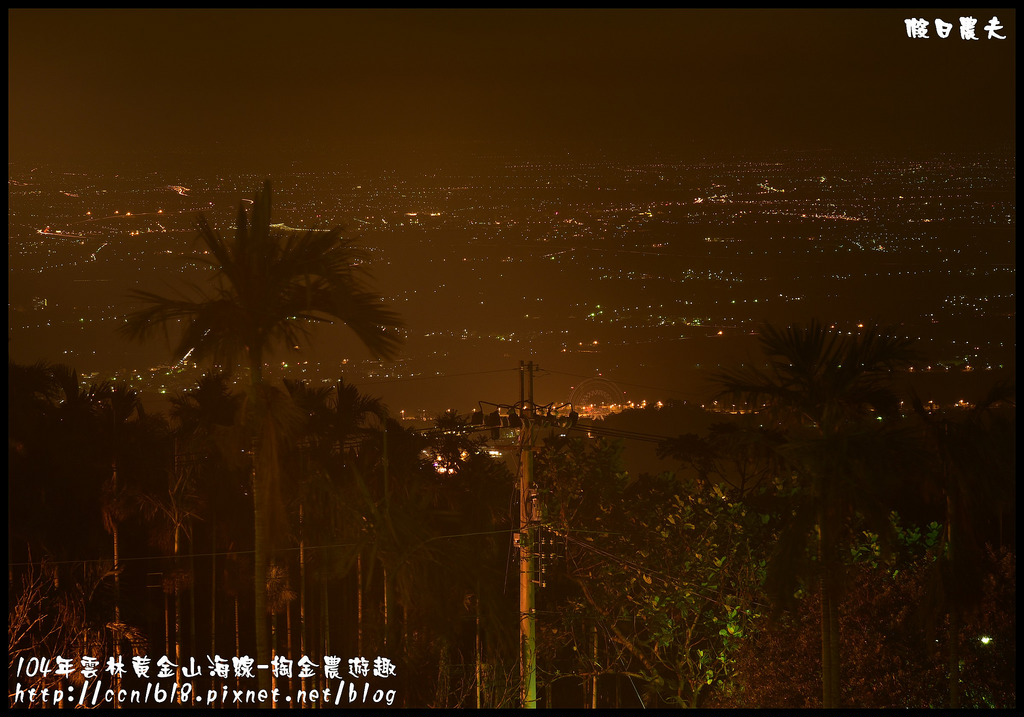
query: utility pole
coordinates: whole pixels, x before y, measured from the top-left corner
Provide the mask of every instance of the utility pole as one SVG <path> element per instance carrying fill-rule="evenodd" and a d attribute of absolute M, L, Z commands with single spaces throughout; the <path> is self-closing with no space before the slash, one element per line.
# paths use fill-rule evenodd
<path fill-rule="evenodd" d="M 536 677 L 537 666 L 536 643 L 536 564 L 535 492 L 533 488 L 534 409 L 533 382 L 534 365 L 532 361 L 525 365 L 520 360 L 520 403 L 522 414 L 522 424 L 520 436 L 521 457 L 519 542 L 520 552 L 520 643 L 522 690 L 522 707 L 534 710 L 537 706 Z M 528 395 L 524 394 L 528 387 Z"/>
<path fill-rule="evenodd" d="M 481 401 L 480 411 L 473 413 L 471 424 L 491 428 L 493 439 L 499 439 L 501 425 L 519 426 L 519 500 L 520 506 L 518 531 L 514 538 L 520 557 L 519 574 L 519 651 L 521 686 L 521 708 L 532 709 L 538 708 L 537 685 L 536 588 L 544 585 L 540 578 L 544 572 L 539 563 L 545 556 L 540 553 L 540 527 L 543 518 L 534 481 L 534 447 L 542 428 L 571 428 L 579 418 L 569 403 L 555 408 L 553 403 L 539 410 L 534 400 L 534 371 L 540 367 L 531 362 L 520 361 L 520 401 L 513 406 L 490 404 L 496 409 L 485 417 Z M 502 407 L 508 409 L 507 422 L 503 423 L 499 412 Z M 571 408 L 568 417 L 560 417 L 557 412 L 567 407 Z"/>

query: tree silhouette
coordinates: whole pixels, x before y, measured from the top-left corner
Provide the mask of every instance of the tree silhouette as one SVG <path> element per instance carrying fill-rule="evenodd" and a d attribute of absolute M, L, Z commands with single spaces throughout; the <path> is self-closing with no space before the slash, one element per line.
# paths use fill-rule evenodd
<path fill-rule="evenodd" d="M 198 361 L 211 358 L 230 369 L 242 364 L 248 368 L 248 418 L 255 436 L 254 477 L 256 652 L 261 665 L 270 660 L 267 618 L 267 568 L 270 555 L 269 512 L 280 471 L 278 456 L 287 421 L 282 422 L 283 396 L 268 389 L 263 380 L 264 359 L 280 347 L 296 351 L 309 336 L 311 324 L 338 321 L 350 328 L 375 357 L 393 358 L 401 343 L 400 318 L 384 305 L 382 297 L 366 289 L 360 271 L 364 256 L 339 229 L 293 232 L 271 226 L 271 185 L 268 180 L 255 196 L 249 213 L 241 202 L 233 239 L 225 239 L 201 214 L 197 221 L 199 236 L 209 253 L 199 258 L 217 268 L 210 293 L 194 288 L 194 296 L 168 297 L 138 289 L 133 296 L 145 305 L 131 314 L 122 330 L 132 339 L 143 340 L 179 321 L 185 324 L 173 350 L 178 359 L 190 354 Z M 269 675 L 260 670 L 260 689 L 269 688 Z"/>
<path fill-rule="evenodd" d="M 797 489 L 791 507 L 791 519 L 782 534 L 768 574 L 768 589 L 778 601 L 792 594 L 796 576 L 815 574 L 820 586 L 823 706 L 834 709 L 841 703 L 839 613 L 843 532 L 850 516 L 860 512 L 878 534 L 888 535 L 889 493 L 896 475 L 895 465 L 906 458 L 905 437 L 889 428 L 899 416 L 899 399 L 891 387 L 892 371 L 912 358 L 912 343 L 907 339 L 888 337 L 871 328 L 855 336 L 829 332 L 816 321 L 806 327 L 794 326 L 784 329 L 763 325 L 759 340 L 768 363 L 767 370 L 749 365 L 717 375 L 724 396 L 730 394 L 770 419 L 788 437 L 776 448 Z M 812 564 L 808 565 L 805 549 L 809 539 L 815 543 L 818 551 Z"/>
<path fill-rule="evenodd" d="M 929 613 L 948 615 L 948 659 L 949 709 L 961 707 L 960 628 L 964 615 L 981 601 L 984 585 L 984 569 L 988 560 L 988 545 L 1000 543 L 1000 548 L 1013 543 L 1002 536 L 1005 512 L 1014 510 L 1015 496 L 1013 447 L 1015 443 L 1014 421 L 1010 412 L 1015 408 L 1015 390 L 1010 385 L 1002 384 L 993 387 L 982 401 L 968 410 L 928 412 L 918 397 L 913 399 L 914 413 L 923 428 L 931 460 L 925 464 L 921 485 L 924 501 L 939 504 L 943 517 L 943 548 L 930 584 L 926 602 Z"/>
<path fill-rule="evenodd" d="M 244 396 L 231 390 L 226 374 L 207 374 L 198 381 L 197 385 L 172 397 L 170 413 L 174 429 L 176 478 L 181 478 L 197 495 L 201 522 L 191 527 L 190 545 L 194 548 L 207 544 L 210 565 L 209 640 L 209 654 L 217 655 L 217 609 L 219 593 L 218 586 L 218 556 L 221 552 L 221 542 L 226 548 L 230 538 L 252 533 L 252 527 L 239 507 L 245 503 L 248 474 L 242 452 L 245 442 L 239 417 Z M 191 592 L 193 624 L 195 620 L 195 588 Z M 194 562 L 192 554 L 196 552 L 193 548 L 190 552 L 190 563 Z M 196 574 L 191 577 L 196 582 L 200 577 Z"/>

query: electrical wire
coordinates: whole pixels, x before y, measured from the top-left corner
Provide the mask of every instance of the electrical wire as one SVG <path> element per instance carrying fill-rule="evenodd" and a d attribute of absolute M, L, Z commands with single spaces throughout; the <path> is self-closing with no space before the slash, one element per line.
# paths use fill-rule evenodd
<path fill-rule="evenodd" d="M 569 429 L 571 431 L 588 433 L 599 437 L 616 438 L 649 442 L 659 443 L 673 439 L 671 437 L 654 434 L 649 434 L 599 426 L 586 425 L 582 425 L 577 424 Z"/>
<path fill-rule="evenodd" d="M 653 386 L 628 382 L 619 380 L 602 375 L 600 376 L 589 376 L 546 369 L 542 369 L 542 373 L 567 376 L 575 378 L 588 379 L 603 379 L 611 382 L 617 385 L 630 386 L 638 388 L 644 388 L 652 390 L 664 391 L 669 393 L 680 394 L 685 393 L 680 389 L 671 388 L 660 386 Z"/>
<path fill-rule="evenodd" d="M 358 386 L 370 386 L 388 384 L 400 382 L 463 377 L 516 371 L 514 372 L 518 372 L 518 368 L 510 369 L 497 369 L 482 371 L 468 372 L 456 374 L 440 374 L 428 376 L 415 376 L 374 381 L 355 382 L 351 385 Z"/>
<path fill-rule="evenodd" d="M 666 584 L 700 594 L 700 589 L 691 584 L 684 583 L 673 577 L 656 570 L 651 570 L 642 565 L 616 555 L 587 542 L 581 541 L 569 535 L 570 530 L 548 528 L 547 529 L 579 547 L 594 553 L 622 566 L 632 569 L 652 578 L 657 578 Z M 724 607 L 726 604 L 705 594 L 700 596 L 706 600 Z"/>

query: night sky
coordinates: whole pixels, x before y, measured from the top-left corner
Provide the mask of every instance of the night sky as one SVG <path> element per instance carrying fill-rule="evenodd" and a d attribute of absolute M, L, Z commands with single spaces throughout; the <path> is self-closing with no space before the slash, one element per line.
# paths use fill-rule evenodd
<path fill-rule="evenodd" d="M 158 680 L 161 650 L 185 667 L 243 654 L 294 658 L 297 680 L 275 680 L 296 696 L 308 689 L 298 648 L 328 675 L 332 653 L 354 695 L 360 656 L 388 660 L 400 707 L 520 704 L 517 657 L 535 654 L 546 706 L 816 706 L 822 703 L 897 706 L 1015 704 L 1014 415 L 981 404 L 1016 373 L 1015 10 L 953 9 L 839 10 L 562 9 L 558 10 L 8 9 L 9 175 L 8 220 L 9 482 L 10 658 L 34 654 L 23 679 L 68 686 L 67 705 L 87 699 L 63 678 L 60 657 L 148 650 Z M 321 229 L 340 225 L 359 257 L 331 254 L 327 267 L 359 277 L 401 321 L 402 351 L 377 361 L 358 332 L 361 299 L 338 298 L 358 316 L 310 327 L 296 298 L 326 295 L 306 258 L 323 259 Z M 235 272 L 196 217 L 228 236 L 251 237 L 243 212 L 264 180 L 273 182 L 272 236 L 255 251 L 230 248 Z M 212 315 L 211 340 L 234 321 L 233 348 L 261 363 L 228 377 L 238 410 L 200 381 L 224 369 L 193 339 Z M 404 430 L 349 418 L 342 385 L 380 402 Z M 750 400 L 777 402 L 778 416 L 732 402 L 724 373 L 773 385 Z M 905 365 L 884 374 L 868 367 L 890 340 L 913 349 Z M 171 307 L 153 336 L 127 336 L 148 305 Z M 249 306 L 299 331 L 251 332 Z M 453 428 L 473 410 L 496 416 L 500 404 L 506 426 Z M 189 301 L 204 301 L 200 325 L 178 346 Z M 798 328 L 812 324 L 828 334 L 820 362 Z M 763 352 L 787 325 L 797 357 Z M 199 675 L 193 706 L 216 706 L 205 686 L 229 682 Z M 800 610 L 768 631 L 768 600 Z M 339 409 L 330 420 L 315 405 L 334 391 Z M 15 707 L 22 684 L 21 663 L 7 676 Z M 100 670 L 95 685 L 140 686 Z M 975 40 L 961 37 L 961 16 L 976 17 Z M 268 205 L 256 194 L 253 227 Z M 58 659 L 52 678 L 37 658 Z M 554 413 L 578 417 L 574 433 Z M 911 37 L 920 17 L 928 37 Z"/>
<path fill-rule="evenodd" d="M 958 10 L 37 10 L 9 9 L 9 152 L 12 162 L 64 161 L 98 166 L 131 160 L 170 160 L 266 171 L 285 161 L 321 164 L 361 160 L 383 164 L 509 151 L 637 156 L 644 152 L 698 152 L 780 148 L 963 149 L 981 144 L 1011 146 L 1015 136 L 1015 13 L 1011 10 L 968 10 L 977 22 L 977 42 L 959 38 Z M 909 39 L 905 19 L 913 16 L 929 20 L 927 39 Z M 997 16 L 1006 40 L 989 39 L 984 27 Z M 949 38 L 936 37 L 935 17 L 954 25 Z"/>
<path fill-rule="evenodd" d="M 153 174 L 160 184 L 231 177 L 229 192 L 201 197 L 227 223 L 234 218 L 240 190 L 248 194 L 261 179 L 303 176 L 330 195 L 319 173 L 353 167 L 368 176 L 436 177 L 439 184 L 473 175 L 477 166 L 576 166 L 609 158 L 627 166 L 734 156 L 794 158 L 793 150 L 843 150 L 883 157 L 982 150 L 1005 159 L 1015 154 L 1015 13 L 1011 10 L 972 10 L 978 40 L 961 40 L 959 10 L 44 10 L 9 9 L 9 159 L 15 180 L 42 166 L 54 172 Z M 538 280 L 536 263 L 482 263 L 464 276 L 447 270 L 435 281 L 453 286 L 450 297 L 418 283 L 424 262 L 466 261 L 467 234 L 432 232 L 418 261 L 389 234 L 376 237 L 389 253 L 379 289 L 396 300 L 413 333 L 466 328 L 466 291 L 489 323 L 507 319 L 493 314 L 493 297 Z M 22 308 L 38 295 L 77 311 L 86 278 L 110 281 L 108 295 L 126 296 L 140 265 L 160 273 L 162 264 L 125 252 L 126 272 L 112 262 L 110 275 L 49 273 L 11 276 L 20 293 L 10 304 Z M 548 316 L 587 315 L 576 303 L 603 301 L 588 272 L 600 266 L 636 269 L 614 245 L 611 253 L 588 253 L 545 284 Z M 676 386 L 675 354 L 666 349 L 666 379 L 641 362 L 639 385 Z M 39 230 L 30 205 L 12 222 L 11 245 Z M 304 189 L 294 194 L 299 215 L 276 214 L 284 221 L 313 221 Z M 493 199 L 542 212 L 549 209 L 532 194 Z M 928 20 L 928 38 L 908 38 L 907 18 Z M 617 284 L 609 299 L 623 305 L 639 283 Z M 796 322 L 791 305 L 760 319 Z M 533 186 L 524 176 L 510 179 L 497 193 Z M 431 290 L 432 302 L 410 301 L 401 291 Z M 374 213 L 392 206 L 366 185 Z M 427 210 L 402 196 L 394 211 Z M 74 359 L 84 371 L 94 359 L 92 348 Z M 517 302 L 508 309 L 517 319 L 535 312 Z M 952 25 L 949 37 L 937 37 L 936 18 Z M 1005 40 L 987 37 L 994 17 Z M 517 234 L 502 237 L 502 246 L 527 240 Z M 325 354 L 337 354 L 337 344 L 324 341 Z M 499 357 L 506 369 L 522 356 Z M 578 373 L 607 369 L 607 365 L 572 369 Z M 474 389 L 474 401 L 497 390 Z M 866 314 L 876 309 L 846 297 Z M 55 359 L 54 352 L 18 360 Z M 584 201 L 604 207 L 591 191 Z M 494 281 L 475 284 L 486 270 Z M 190 198 L 180 211 L 197 211 Z M 473 201 L 493 201 L 478 192 Z"/>

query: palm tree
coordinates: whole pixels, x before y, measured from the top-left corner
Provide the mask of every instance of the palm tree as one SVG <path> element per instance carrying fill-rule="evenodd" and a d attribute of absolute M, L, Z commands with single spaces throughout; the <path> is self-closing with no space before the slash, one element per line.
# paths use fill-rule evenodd
<path fill-rule="evenodd" d="M 966 411 L 929 412 L 917 396 L 913 401 L 915 417 L 921 422 L 932 459 L 925 466 L 921 493 L 927 503 L 939 503 L 943 516 L 942 546 L 931 585 L 928 611 L 948 614 L 948 651 L 949 709 L 960 709 L 960 628 L 964 614 L 979 604 L 983 596 L 984 581 L 983 570 L 987 561 L 986 543 L 1002 542 L 1003 514 L 1015 504 L 1013 447 L 1015 435 L 1011 411 L 1015 408 L 1015 389 L 1007 384 L 997 384 L 983 400 Z"/>
<path fill-rule="evenodd" d="M 842 530 L 854 512 L 869 520 L 879 535 L 887 535 L 891 484 L 895 465 L 905 453 L 902 436 L 888 428 L 899 413 L 899 400 L 890 385 L 892 371 L 912 358 L 910 340 L 883 336 L 873 328 L 855 336 L 827 332 L 817 321 L 806 327 L 795 326 L 782 330 L 765 325 L 759 336 L 769 369 L 747 366 L 717 375 L 724 394 L 731 394 L 773 420 L 789 437 L 777 450 L 798 485 L 792 519 L 780 539 L 769 577 L 769 590 L 777 596 L 792 595 L 792 577 L 800 567 L 806 538 L 813 536 L 817 545 L 817 573 L 822 611 L 822 666 L 823 706 L 830 709 L 840 705 L 839 592 Z"/>
<path fill-rule="evenodd" d="M 67 573 L 67 561 L 90 557 L 110 548 L 98 517 L 103 513 L 102 488 L 111 478 L 111 455 L 107 439 L 110 421 L 104 419 L 99 386 L 82 387 L 76 370 L 63 364 L 22 366 L 11 363 L 9 367 L 10 403 L 9 462 L 11 505 L 19 505 L 19 510 L 9 512 L 10 550 L 19 550 L 18 561 L 27 560 L 30 554 L 51 558 L 57 582 Z"/>
<path fill-rule="evenodd" d="M 101 426 L 105 430 L 110 459 L 111 475 L 104 488 L 103 520 L 105 529 L 111 534 L 113 542 L 113 566 L 115 586 L 115 623 L 120 623 L 120 598 L 119 591 L 121 567 L 119 560 L 119 542 L 120 526 L 131 510 L 123 474 L 119 480 L 119 466 L 123 472 L 121 454 L 127 442 L 127 434 L 130 429 L 129 422 L 134 415 L 137 421 L 145 420 L 145 413 L 137 392 L 127 387 L 103 384 L 97 392 L 97 398 L 103 407 Z"/>
<path fill-rule="evenodd" d="M 173 555 L 173 568 L 170 579 L 165 578 L 165 589 L 173 593 L 175 617 L 174 630 L 175 653 L 179 679 L 183 647 L 182 604 L 182 589 L 188 589 L 191 600 L 189 613 L 192 619 L 192 627 L 190 644 L 194 652 L 196 648 L 194 629 L 195 608 L 194 589 L 195 574 L 192 557 L 194 551 L 193 522 L 200 519 L 200 497 L 196 491 L 193 473 L 183 466 L 176 449 L 174 470 L 168 473 L 168 485 L 164 493 L 142 493 L 139 501 L 142 514 L 150 523 L 158 541 L 161 537 L 170 542 Z M 181 563 L 183 543 L 186 539 L 189 545 L 189 568 L 185 569 Z"/>
<path fill-rule="evenodd" d="M 59 390 L 54 373 L 54 368 L 44 362 L 40 362 L 30 365 L 24 365 L 9 361 L 9 452 L 16 452 L 22 449 L 22 444 L 42 431 L 47 419 L 51 416 L 59 398 Z"/>
<path fill-rule="evenodd" d="M 140 497 L 152 492 L 152 487 L 164 479 L 170 463 L 170 432 L 163 415 L 146 413 L 137 391 L 123 384 L 105 382 L 90 388 L 89 394 L 95 406 L 95 434 L 105 460 L 106 476 L 102 483 L 101 512 L 104 529 L 111 535 L 113 548 L 113 621 L 106 626 L 111 631 L 116 651 L 126 642 L 137 629 L 132 625 L 140 616 L 132 614 L 137 602 L 123 599 L 122 588 L 133 564 L 123 562 L 123 548 L 132 546 L 133 519 L 138 517 L 137 509 L 142 501 Z"/>
<path fill-rule="evenodd" d="M 48 453 L 41 445 L 44 438 L 52 429 L 59 400 L 60 391 L 52 367 L 42 361 L 31 365 L 24 365 L 9 361 L 8 472 L 9 476 L 8 533 L 9 582 L 14 585 L 14 564 L 31 553 L 33 547 L 40 553 L 30 536 L 38 531 L 31 529 L 33 521 L 25 520 L 31 514 L 24 510 L 15 512 L 11 506 L 40 506 L 43 498 L 40 457 Z M 14 545 L 23 541 L 26 545 L 27 553 L 16 561 L 14 555 Z"/>
<path fill-rule="evenodd" d="M 210 655 L 216 655 L 218 584 L 217 557 L 220 551 L 218 541 L 231 536 L 243 535 L 253 529 L 244 522 L 244 514 L 239 515 L 236 507 L 245 501 L 246 469 L 240 455 L 244 440 L 238 418 L 244 396 L 230 389 L 227 375 L 219 373 L 203 376 L 195 387 L 181 392 L 170 399 L 176 445 L 175 464 L 197 494 L 202 508 L 203 525 L 209 533 L 210 587 Z M 190 538 L 190 547 L 200 544 L 196 525 L 196 536 Z M 192 615 L 195 615 L 194 590 L 190 593 L 193 603 Z M 190 549 L 190 562 L 194 552 Z"/>
<path fill-rule="evenodd" d="M 355 386 L 340 379 L 336 387 L 311 387 L 303 382 L 284 379 L 285 387 L 302 416 L 301 441 L 291 441 L 300 447 L 288 455 L 292 493 L 296 501 L 299 548 L 299 575 L 300 637 L 306 645 L 307 565 L 307 540 L 320 545 L 312 558 L 318 562 L 322 599 L 327 595 L 323 588 L 327 581 L 341 569 L 348 570 L 354 563 L 357 573 L 357 605 L 362 603 L 362 560 L 358 538 L 363 522 L 362 502 L 354 494 L 356 481 L 352 473 L 354 461 L 381 433 L 379 425 L 386 419 L 387 411 L 381 399 L 361 394 Z M 321 612 L 329 613 L 325 599 Z M 361 635 L 361 621 L 356 632 Z"/>
<path fill-rule="evenodd" d="M 174 347 L 177 358 L 192 354 L 196 361 L 212 358 L 232 370 L 239 363 L 248 366 L 249 421 L 258 426 L 254 478 L 256 652 L 261 665 L 270 659 L 266 603 L 269 548 L 268 511 L 279 471 L 277 459 L 282 427 L 268 411 L 276 399 L 263 383 L 263 360 L 278 348 L 297 349 L 310 333 L 310 324 L 338 321 L 348 326 L 375 357 L 393 358 L 401 343 L 399 316 L 385 306 L 381 297 L 366 289 L 359 273 L 364 254 L 336 228 L 327 231 L 285 232 L 271 227 L 271 186 L 269 180 L 255 195 L 250 213 L 240 204 L 234 238 L 227 241 L 200 215 L 198 219 L 199 236 L 212 258 L 199 257 L 216 268 L 211 294 L 196 290 L 195 297 L 172 298 L 137 289 L 133 296 L 146 305 L 129 316 L 123 330 L 131 339 L 142 340 L 180 320 L 185 326 Z M 266 671 L 260 671 L 260 688 L 270 687 Z"/>
<path fill-rule="evenodd" d="M 363 394 L 352 384 L 339 379 L 336 389 L 337 394 L 333 406 L 334 410 L 331 419 L 337 440 L 342 444 L 347 444 L 355 440 L 356 448 L 371 437 L 377 435 L 377 430 L 372 425 L 374 416 L 377 423 L 384 423 L 388 417 L 388 410 L 380 398 Z"/>

